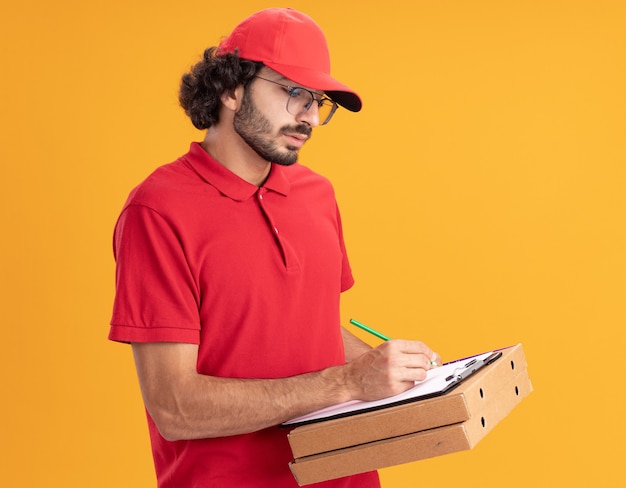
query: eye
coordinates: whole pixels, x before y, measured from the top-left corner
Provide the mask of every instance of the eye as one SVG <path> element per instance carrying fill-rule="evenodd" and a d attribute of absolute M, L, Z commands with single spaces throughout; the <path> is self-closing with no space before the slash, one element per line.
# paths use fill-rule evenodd
<path fill-rule="evenodd" d="M 304 92 L 305 91 L 301 88 L 295 87 L 290 87 L 288 90 L 289 96 L 293 98 L 297 98 L 302 96 Z"/>

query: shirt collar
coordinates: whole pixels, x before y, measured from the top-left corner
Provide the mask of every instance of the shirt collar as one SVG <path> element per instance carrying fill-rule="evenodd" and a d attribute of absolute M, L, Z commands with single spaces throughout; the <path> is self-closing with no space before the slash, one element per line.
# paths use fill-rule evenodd
<path fill-rule="evenodd" d="M 243 201 L 249 199 L 258 191 L 258 187 L 244 180 L 219 163 L 205 151 L 198 142 L 193 142 L 188 153 L 184 158 L 200 176 L 203 179 L 223 194 L 236 201 Z M 280 194 L 287 196 L 291 187 L 287 174 L 288 168 L 276 164 L 272 164 L 269 176 L 262 187 Z"/>

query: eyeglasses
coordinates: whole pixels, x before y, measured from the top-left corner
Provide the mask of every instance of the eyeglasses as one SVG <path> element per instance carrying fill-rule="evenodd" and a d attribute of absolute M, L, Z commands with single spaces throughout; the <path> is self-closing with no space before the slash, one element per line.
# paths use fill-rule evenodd
<path fill-rule="evenodd" d="M 324 96 L 319 99 L 315 98 L 314 92 L 301 87 L 294 87 L 271 80 L 258 76 L 254 77 L 283 87 L 288 94 L 286 109 L 288 113 L 297 116 L 304 114 L 310 109 L 314 102 L 317 103 L 320 125 L 326 125 L 330 120 L 338 107 L 337 103 L 333 101 L 329 98 Z"/>

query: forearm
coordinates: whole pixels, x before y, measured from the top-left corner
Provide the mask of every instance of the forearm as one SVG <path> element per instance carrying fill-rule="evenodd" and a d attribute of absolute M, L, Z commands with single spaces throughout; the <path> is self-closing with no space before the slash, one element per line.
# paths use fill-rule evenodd
<path fill-rule="evenodd" d="M 196 370 L 198 346 L 190 344 L 164 343 L 133 344 L 133 351 L 145 406 L 164 439 L 175 440 L 221 437 L 253 432 L 328 406 L 350 400 L 374 400 L 400 393 L 426 377 L 426 371 L 432 367 L 429 360 L 434 354 L 424 343 L 397 340 L 386 342 L 373 349 L 349 333 L 345 332 L 349 360 L 346 364 L 330 367 L 320 371 L 280 379 L 246 379 L 220 378 L 199 374 Z"/>
<path fill-rule="evenodd" d="M 294 417 L 334 404 L 349 400 L 355 395 L 347 378 L 347 366 L 338 366 L 315 372 L 281 379 L 243 379 L 221 378 L 198 374 L 190 363 L 183 368 L 173 368 L 179 372 L 176 380 L 163 381 L 163 376 L 173 369 L 155 367 L 154 355 L 142 355 L 142 345 L 134 345 L 135 356 L 142 392 L 147 409 L 162 435 L 169 440 L 205 438 L 227 436 L 251 432 L 275 425 Z M 161 362 L 179 363 L 182 358 L 175 357 L 161 358 Z M 182 345 L 178 350 L 191 346 Z"/>

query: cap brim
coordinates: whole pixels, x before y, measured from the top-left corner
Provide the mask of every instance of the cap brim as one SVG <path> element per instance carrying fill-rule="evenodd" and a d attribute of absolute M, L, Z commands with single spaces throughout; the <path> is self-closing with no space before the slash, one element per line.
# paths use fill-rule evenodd
<path fill-rule="evenodd" d="M 359 112 L 362 107 L 362 102 L 359 96 L 355 93 L 351 91 L 346 91 L 324 90 L 324 91 L 328 96 L 330 98 L 339 105 L 353 112 Z"/>
<path fill-rule="evenodd" d="M 326 73 L 293 66 L 287 66 L 268 62 L 263 63 L 269 68 L 277 72 L 283 76 L 305 87 L 323 91 L 334 101 L 339 105 L 353 112 L 357 112 L 361 110 L 362 106 L 362 102 L 357 93 L 345 85 L 336 80 Z"/>

